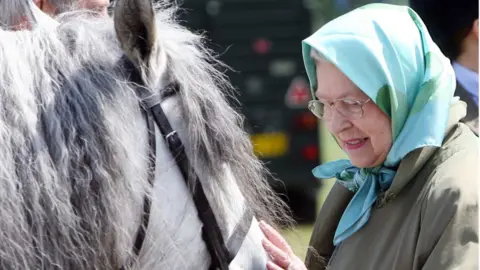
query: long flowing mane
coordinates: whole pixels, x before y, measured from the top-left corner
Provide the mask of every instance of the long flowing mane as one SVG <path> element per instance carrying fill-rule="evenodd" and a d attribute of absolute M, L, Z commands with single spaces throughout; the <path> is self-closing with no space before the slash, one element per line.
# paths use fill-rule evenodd
<path fill-rule="evenodd" d="M 58 24 L 39 24 L 30 31 L 0 31 L 0 186 L 0 269 L 35 269 L 44 267 L 58 269 L 114 269 L 119 266 L 117 254 L 122 249 L 129 249 L 128 243 L 122 243 L 122 214 L 126 205 L 134 200 L 131 181 L 146 173 L 146 145 L 136 139 L 144 130 L 137 120 L 140 108 L 134 85 L 129 81 L 120 63 L 123 54 L 116 38 L 112 18 L 93 18 L 84 12 L 70 12 L 55 18 Z M 188 132 L 182 138 L 189 144 L 194 167 L 199 168 L 200 164 L 213 175 L 218 174 L 221 162 L 229 164 L 248 205 L 258 218 L 274 223 L 286 219 L 283 205 L 267 185 L 268 173 L 254 155 L 248 135 L 242 130 L 242 117 L 226 102 L 226 97 L 232 94 L 232 88 L 219 67 L 223 66 L 206 47 L 203 37 L 188 31 L 175 20 L 176 5 L 157 5 L 156 19 L 158 44 L 166 57 L 169 79 L 180 84 L 181 109 Z M 208 183 L 220 193 L 224 189 L 223 182 Z M 154 75 L 160 77 L 164 71 L 159 68 Z M 220 209 L 222 201 L 211 202 Z"/>

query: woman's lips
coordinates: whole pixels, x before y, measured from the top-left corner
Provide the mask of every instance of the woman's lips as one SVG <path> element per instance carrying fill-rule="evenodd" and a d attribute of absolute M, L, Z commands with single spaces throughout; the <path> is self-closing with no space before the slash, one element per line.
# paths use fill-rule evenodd
<path fill-rule="evenodd" d="M 359 139 L 353 139 L 344 141 L 344 147 L 349 150 L 355 150 L 360 148 L 364 146 L 368 139 L 369 138 L 363 138 Z"/>

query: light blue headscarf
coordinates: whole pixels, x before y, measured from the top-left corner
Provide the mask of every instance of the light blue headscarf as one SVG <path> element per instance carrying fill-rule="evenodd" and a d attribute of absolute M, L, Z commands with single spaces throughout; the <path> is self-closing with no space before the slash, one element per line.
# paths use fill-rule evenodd
<path fill-rule="evenodd" d="M 355 194 L 346 209 L 335 232 L 334 244 L 337 245 L 364 226 L 370 216 L 371 210 L 379 194 L 389 188 L 396 173 L 394 169 L 409 152 L 425 146 L 440 146 L 445 135 L 449 110 L 455 87 L 455 76 L 449 61 L 440 51 L 429 35 L 425 26 L 417 14 L 409 7 L 384 4 L 369 4 L 344 15 L 330 22 L 302 42 L 303 56 L 306 69 L 310 81 L 313 98 L 317 82 L 314 60 L 310 57 L 311 47 L 315 49 L 338 68 L 365 93 L 391 118 L 393 139 L 392 147 L 383 165 L 376 168 L 357 168 L 347 160 L 341 160 L 321 165 L 312 171 L 317 178 L 335 178 Z"/>

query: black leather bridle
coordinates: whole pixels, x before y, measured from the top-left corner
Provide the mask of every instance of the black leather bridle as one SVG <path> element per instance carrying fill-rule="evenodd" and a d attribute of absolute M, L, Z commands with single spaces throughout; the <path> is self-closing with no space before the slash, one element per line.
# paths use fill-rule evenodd
<path fill-rule="evenodd" d="M 156 102 L 148 102 L 140 96 L 140 107 L 145 118 L 148 132 L 149 154 L 149 165 L 148 182 L 153 188 L 155 177 L 156 155 L 156 148 L 155 125 L 157 126 L 179 168 L 184 180 L 188 187 L 189 181 L 189 176 L 194 178 L 194 185 L 192 195 L 197 211 L 199 219 L 203 223 L 202 232 L 202 237 L 211 256 L 211 264 L 209 269 L 219 269 L 224 270 L 229 269 L 229 265 L 233 260 L 242 246 L 248 232 L 253 219 L 253 214 L 250 209 L 246 209 L 233 231 L 227 242 L 224 241 L 221 231 L 216 218 L 206 196 L 199 178 L 192 166 L 185 152 L 185 148 L 180 139 L 176 130 L 173 129 L 167 117 L 160 104 L 160 99 Z M 131 258 L 126 265 L 132 265 L 133 261 L 137 258 L 144 242 L 149 221 L 151 208 L 151 197 L 148 193 L 144 197 L 143 205 L 142 222 L 137 231 L 133 249 L 134 258 Z M 137 93 L 146 91 L 150 93 L 154 91 L 149 91 L 136 67 L 124 56 L 121 63 L 129 76 L 130 81 L 137 85 Z M 181 90 L 179 84 L 170 84 L 162 92 L 168 93 L 163 98 L 177 93 Z M 124 265 L 121 270 L 125 269 Z"/>

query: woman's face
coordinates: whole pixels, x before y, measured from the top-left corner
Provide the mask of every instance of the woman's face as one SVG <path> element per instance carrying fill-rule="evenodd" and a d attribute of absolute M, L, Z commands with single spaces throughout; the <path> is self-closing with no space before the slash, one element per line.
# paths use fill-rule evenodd
<path fill-rule="evenodd" d="M 392 141 L 391 120 L 372 100 L 363 105 L 363 115 L 360 117 L 351 117 L 340 114 L 336 109 L 332 108 L 330 116 L 324 120 L 329 131 L 333 134 L 340 146 L 348 156 L 353 165 L 360 168 L 371 168 L 382 164 L 386 159 L 392 145 Z M 362 102 L 368 101 L 369 97 L 364 93 L 348 78 L 337 68 L 332 63 L 323 62 L 317 62 L 316 74 L 318 87 L 317 85 L 316 95 L 318 99 L 326 102 L 332 104 L 335 100 L 342 99 L 356 100 Z"/>

